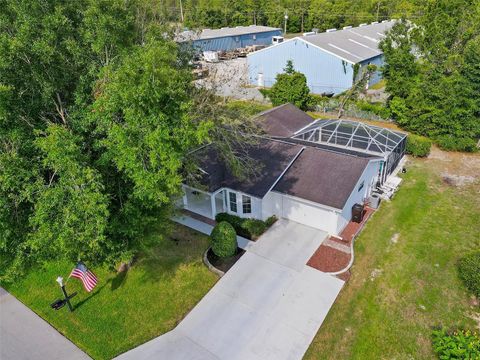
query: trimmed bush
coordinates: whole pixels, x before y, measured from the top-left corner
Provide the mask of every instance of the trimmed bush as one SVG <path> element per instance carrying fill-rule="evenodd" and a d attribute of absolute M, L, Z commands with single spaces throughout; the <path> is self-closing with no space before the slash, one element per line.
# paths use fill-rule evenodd
<path fill-rule="evenodd" d="M 458 269 L 460 278 L 462 279 L 466 286 L 476 297 L 480 299 L 480 251 L 474 251 L 460 259 L 458 263 Z"/>
<path fill-rule="evenodd" d="M 442 329 L 433 331 L 432 336 L 433 348 L 439 359 L 480 359 L 480 339 L 477 333 L 466 330 L 458 330 L 450 333 Z"/>
<path fill-rule="evenodd" d="M 436 141 L 441 149 L 449 151 L 457 151 L 474 152 L 478 151 L 477 143 L 474 139 L 468 138 L 457 138 L 447 135 L 436 137 Z"/>
<path fill-rule="evenodd" d="M 226 221 L 232 225 L 238 235 L 248 239 L 254 240 L 264 233 L 276 220 L 270 220 L 268 224 L 261 220 L 249 218 L 242 218 L 238 216 L 225 213 L 220 213 L 216 215 L 215 221 L 219 222 Z"/>
<path fill-rule="evenodd" d="M 237 243 L 235 230 L 230 223 L 223 221 L 217 224 L 212 231 L 210 237 L 211 243 L 211 247 L 214 254 L 221 258 L 229 257 L 235 254 L 238 246 Z"/>
<path fill-rule="evenodd" d="M 271 216 L 265 220 L 265 223 L 268 229 L 270 227 L 278 220 L 277 217 L 275 215 L 273 215 Z"/>
<path fill-rule="evenodd" d="M 415 157 L 425 157 L 430 154 L 431 142 L 428 138 L 412 134 L 407 136 L 406 153 L 411 155 Z"/>

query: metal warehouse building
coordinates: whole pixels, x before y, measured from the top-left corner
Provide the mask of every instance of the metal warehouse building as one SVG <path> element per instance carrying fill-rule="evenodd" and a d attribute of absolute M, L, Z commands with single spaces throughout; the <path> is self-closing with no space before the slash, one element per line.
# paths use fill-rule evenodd
<path fill-rule="evenodd" d="M 201 51 L 226 51 L 253 45 L 268 45 L 272 44 L 272 37 L 282 35 L 281 29 L 263 26 L 251 25 L 249 26 L 240 26 L 233 28 L 209 29 L 205 29 L 199 32 L 190 30 L 177 34 L 176 41 L 180 43 L 191 43 L 197 49 Z"/>
<path fill-rule="evenodd" d="M 276 75 L 282 73 L 288 60 L 292 60 L 295 69 L 306 76 L 308 85 L 312 92 L 318 94 L 329 93 L 338 94 L 350 88 L 354 82 L 355 64 L 359 65 L 358 75 L 369 64 L 375 64 L 379 69 L 383 64 L 383 54 L 379 48 L 379 43 L 386 33 L 394 24 L 393 20 L 379 23 L 363 24 L 358 27 L 346 27 L 341 30 L 330 29 L 323 33 L 314 33 L 292 39 L 255 52 L 248 55 L 249 82 L 254 85 L 270 87 L 274 84 Z M 381 79 L 381 75 L 378 70 L 370 79 L 369 84 L 373 85 Z"/>

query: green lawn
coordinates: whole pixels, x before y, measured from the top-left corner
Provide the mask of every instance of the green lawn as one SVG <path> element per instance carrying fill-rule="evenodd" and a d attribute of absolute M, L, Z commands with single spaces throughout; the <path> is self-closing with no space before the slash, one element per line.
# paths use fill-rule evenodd
<path fill-rule="evenodd" d="M 415 160 L 409 164 L 402 186 L 392 202 L 383 204 L 367 225 L 355 244 L 356 257 L 351 279 L 342 291 L 309 349 L 305 359 L 424 359 L 435 358 L 431 346 L 431 328 L 436 326 L 473 328 L 480 325 L 471 318 L 472 314 L 480 310 L 472 305 L 470 296 L 458 278 L 455 264 L 458 258 L 468 250 L 480 247 L 480 185 L 477 177 L 477 183 L 462 187 L 455 187 L 445 184 L 439 175 L 444 171 L 452 171 L 441 167 L 459 165 L 451 161 Z M 470 158 L 470 172 L 480 174 L 480 157 Z M 472 163 L 478 168 L 472 170 Z"/>
<path fill-rule="evenodd" d="M 61 274 L 65 279 L 73 267 L 72 263 L 51 263 L 45 269 L 32 272 L 23 280 L 6 289 L 45 319 L 92 357 L 98 359 L 108 359 L 172 329 L 185 316 L 216 282 L 217 276 L 210 272 L 202 263 L 202 254 L 208 246 L 207 237 L 177 224 L 171 237 L 179 240 L 177 245 L 171 238 L 161 237 L 161 230 L 152 231 L 148 239 L 158 243 L 141 257 L 125 275 L 113 273 L 105 269 L 93 269 L 99 279 L 97 287 L 90 295 L 82 289 L 80 280 L 70 279 L 66 286 L 69 292 L 78 291 L 78 295 L 72 300 L 76 310 L 71 314 L 66 307 L 58 311 L 50 309 L 49 304 L 62 294 L 54 279 Z"/>

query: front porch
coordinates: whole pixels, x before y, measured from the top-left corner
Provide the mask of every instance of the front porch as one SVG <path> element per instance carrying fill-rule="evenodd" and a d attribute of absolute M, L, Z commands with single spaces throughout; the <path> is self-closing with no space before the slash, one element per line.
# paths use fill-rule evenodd
<path fill-rule="evenodd" d="M 224 202 L 224 191 L 222 190 L 214 193 L 210 193 L 206 192 L 196 189 L 185 186 L 184 185 L 183 208 L 191 212 L 195 213 L 208 218 L 214 220 L 216 214 L 227 211 Z"/>

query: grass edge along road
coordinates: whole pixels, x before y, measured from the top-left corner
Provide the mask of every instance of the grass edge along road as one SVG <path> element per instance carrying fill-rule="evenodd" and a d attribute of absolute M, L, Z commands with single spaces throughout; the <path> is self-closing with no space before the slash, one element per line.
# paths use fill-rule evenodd
<path fill-rule="evenodd" d="M 117 273 L 101 268 L 92 268 L 99 280 L 97 287 L 89 294 L 83 289 L 80 280 L 70 279 L 65 286 L 70 294 L 76 290 L 79 294 L 71 300 L 75 310 L 72 314 L 65 307 L 56 312 L 50 308 L 50 303 L 61 296 L 61 291 L 55 280 L 59 274 L 66 279 L 75 264 L 68 262 L 50 262 L 42 269 L 33 270 L 24 278 L 12 284 L 2 284 L 6 289 L 94 359 L 109 359 L 173 329 L 213 286 L 218 278 L 203 265 L 202 256 L 208 245 L 208 237 L 177 224 L 170 237 L 161 236 L 164 230 L 153 230 L 149 236 L 148 243 L 156 244 L 147 249 L 126 273 Z"/>

